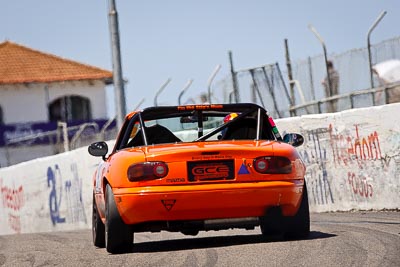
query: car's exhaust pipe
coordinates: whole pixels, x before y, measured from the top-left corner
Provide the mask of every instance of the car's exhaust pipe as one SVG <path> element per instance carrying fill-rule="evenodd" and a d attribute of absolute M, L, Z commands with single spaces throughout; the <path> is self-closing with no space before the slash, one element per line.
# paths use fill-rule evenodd
<path fill-rule="evenodd" d="M 205 220 L 204 223 L 204 229 L 207 230 L 218 230 L 222 229 L 239 228 L 252 229 L 256 226 L 258 226 L 260 222 L 258 217 L 247 217 L 243 218 L 237 218 L 221 219 L 217 219 Z"/>

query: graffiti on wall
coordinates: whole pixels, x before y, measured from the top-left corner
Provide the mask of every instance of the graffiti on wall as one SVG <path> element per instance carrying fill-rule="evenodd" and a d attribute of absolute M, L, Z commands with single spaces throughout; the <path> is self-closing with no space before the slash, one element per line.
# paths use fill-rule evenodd
<path fill-rule="evenodd" d="M 341 129 L 341 131 L 331 123 L 327 128 L 312 129 L 305 133 L 306 145 L 299 152 L 307 166 L 307 171 L 306 175 L 308 183 L 310 198 L 310 204 L 319 205 L 334 204 L 337 197 L 336 192 L 332 192 L 333 187 L 343 191 L 338 194 L 347 194 L 353 202 L 370 201 L 375 196 L 374 191 L 375 180 L 381 175 L 381 173 L 389 168 L 389 163 L 393 157 L 383 153 L 381 145 L 381 141 L 377 130 L 367 131 L 361 129 L 360 125 L 354 124 L 350 129 Z"/>
<path fill-rule="evenodd" d="M 62 172 L 58 164 L 48 167 L 47 172 L 47 185 L 50 190 L 49 195 L 49 202 L 50 218 L 53 226 L 64 223 L 71 223 L 82 222 L 87 223 L 87 219 L 85 213 L 82 195 L 82 182 L 79 176 L 76 162 L 69 166 L 73 177 L 69 177 L 64 180 L 63 177 Z"/>
<path fill-rule="evenodd" d="M 366 161 L 373 160 L 378 160 L 382 158 L 382 155 L 379 138 L 377 131 L 372 132 L 366 136 L 360 136 L 359 129 L 358 125 L 354 125 L 354 135 L 350 133 L 348 134 L 342 134 L 336 133 L 332 124 L 330 124 L 328 128 L 330 140 L 330 144 L 333 155 L 333 159 L 335 164 L 348 166 L 350 163 L 355 162 L 361 167 L 361 163 Z"/>
<path fill-rule="evenodd" d="M 68 180 L 65 182 L 65 186 L 66 198 L 68 210 L 68 217 L 71 222 L 82 222 L 87 223 L 87 220 L 84 208 L 82 192 L 82 179 L 80 179 L 78 172 L 77 163 L 71 163 L 70 167 L 72 174 L 72 180 Z"/>
<path fill-rule="evenodd" d="M 392 151 L 390 154 L 386 154 L 382 157 L 382 161 L 385 163 L 385 167 L 389 165 L 390 165 L 390 163 L 394 161 L 394 162 L 396 169 L 395 173 L 399 174 L 400 172 L 400 133 L 392 132 L 391 135 L 386 138 L 386 141 L 390 144 L 391 144 Z"/>
<path fill-rule="evenodd" d="M 47 173 L 47 186 L 51 189 L 49 197 L 49 203 L 50 217 L 53 224 L 54 225 L 65 222 L 65 218 L 61 217 L 60 212 L 60 208 L 63 194 L 62 190 L 62 186 L 58 186 L 62 184 L 62 179 L 61 172 L 58 165 L 57 164 L 53 167 L 55 168 L 49 167 L 48 166 Z"/>
<path fill-rule="evenodd" d="M 315 129 L 307 132 L 305 137 L 307 141 L 307 147 L 300 152 L 303 160 L 307 166 L 307 173 L 306 173 L 308 185 L 308 190 L 310 193 L 310 200 L 313 204 L 318 205 L 324 205 L 330 203 L 334 203 L 334 200 L 332 192 L 330 183 L 328 179 L 327 162 L 327 151 L 323 141 L 326 137 L 328 131 L 325 129 Z"/>
<path fill-rule="evenodd" d="M 4 184 L 2 178 L 0 178 L 0 192 L 1 202 L 7 214 L 8 218 L 8 223 L 11 229 L 16 233 L 21 233 L 21 224 L 20 211 L 25 204 L 24 190 L 22 185 L 17 185 L 13 184 L 12 186 L 8 186 Z"/>
<path fill-rule="evenodd" d="M 373 196 L 373 188 L 372 184 L 368 181 L 366 176 L 362 175 L 358 175 L 353 172 L 348 171 L 348 183 L 351 187 L 353 193 L 362 197 L 368 198 Z"/>

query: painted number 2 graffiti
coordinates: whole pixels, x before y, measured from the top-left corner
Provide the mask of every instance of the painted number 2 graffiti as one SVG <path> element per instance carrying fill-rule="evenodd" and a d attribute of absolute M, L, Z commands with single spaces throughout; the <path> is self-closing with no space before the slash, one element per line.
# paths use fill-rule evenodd
<path fill-rule="evenodd" d="M 60 167 L 56 164 L 52 167 L 48 167 L 47 172 L 47 185 L 50 190 L 49 197 L 49 201 L 50 217 L 53 225 L 56 226 L 57 224 L 64 223 L 87 222 L 85 214 L 82 196 L 82 186 L 79 177 L 76 163 L 72 163 L 70 167 L 72 174 L 72 179 L 65 179 L 64 182 Z"/>
<path fill-rule="evenodd" d="M 61 183 L 61 175 L 60 170 L 58 165 L 56 164 L 54 168 L 48 167 L 47 172 L 47 183 L 49 188 L 51 188 L 49 199 L 49 204 L 51 220 L 54 226 L 58 223 L 63 223 L 65 222 L 65 218 L 60 217 L 60 213 L 59 208 L 61 204 L 62 196 L 62 187 L 60 187 L 59 191 L 57 196 L 57 180 Z"/>

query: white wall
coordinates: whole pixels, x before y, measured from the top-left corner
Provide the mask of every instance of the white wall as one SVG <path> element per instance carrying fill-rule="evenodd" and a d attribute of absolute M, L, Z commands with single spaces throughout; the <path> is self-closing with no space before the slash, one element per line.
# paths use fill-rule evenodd
<path fill-rule="evenodd" d="M 29 161 L 5 168 L 0 168 L 0 235 L 18 233 L 46 232 L 79 229 L 88 229 L 91 225 L 92 183 L 92 176 L 101 159 L 88 155 L 87 146 L 79 149 L 61 154 Z M 108 142 L 111 150 L 114 142 Z"/>
<path fill-rule="evenodd" d="M 313 115 L 277 120 L 277 125 L 281 132 L 301 132 L 305 137 L 305 144 L 298 149 L 307 166 L 307 175 L 310 209 L 314 212 L 383 209 L 400 209 L 400 115 L 400 103 L 391 105 L 353 110 L 333 114 Z M 0 235 L 6 234 L 69 230 L 91 227 L 92 177 L 100 158 L 91 157 L 87 152 L 87 148 L 82 148 L 77 150 L 0 169 Z"/>
<path fill-rule="evenodd" d="M 46 99 L 45 94 L 44 85 L 30 85 L 17 85 L 13 86 L 9 85 L 0 85 L 0 105 L 3 111 L 3 122 L 6 124 L 28 122 L 48 121 L 47 108 L 45 100 Z"/>
<path fill-rule="evenodd" d="M 60 97 L 68 95 L 79 95 L 87 98 L 91 101 L 92 115 L 94 119 L 102 119 L 107 118 L 107 111 L 105 97 L 105 86 L 103 82 L 99 81 L 89 83 L 88 81 L 73 81 L 73 82 L 38 84 L 16 85 L 0 85 L 0 105 L 3 111 L 3 122 L 6 124 L 32 122 L 44 122 L 48 121 L 48 104 Z"/>
<path fill-rule="evenodd" d="M 312 211 L 329 211 L 381 209 L 400 209 L 400 103 L 370 108 L 355 109 L 333 114 L 310 115 L 294 118 L 277 120 L 276 124 L 280 131 L 293 132 L 300 132 L 305 138 L 305 144 L 298 149 L 307 167 L 306 178 L 308 185 L 310 207 Z"/>

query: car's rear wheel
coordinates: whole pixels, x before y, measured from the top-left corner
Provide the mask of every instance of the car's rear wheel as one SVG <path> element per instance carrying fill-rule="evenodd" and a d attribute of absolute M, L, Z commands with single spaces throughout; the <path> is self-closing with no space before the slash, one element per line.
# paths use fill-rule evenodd
<path fill-rule="evenodd" d="M 110 185 L 107 184 L 106 189 L 106 201 L 105 214 L 106 218 L 105 229 L 105 236 L 106 250 L 111 253 L 122 253 L 131 251 L 133 244 L 133 233 L 128 225 L 123 222 L 118 211 L 115 201 L 114 195 Z"/>
<path fill-rule="evenodd" d="M 92 217 L 92 231 L 93 243 L 96 247 L 103 248 L 105 247 L 105 226 L 101 219 L 99 214 L 97 208 L 95 201 L 95 196 L 93 193 L 93 198 Z"/>
<path fill-rule="evenodd" d="M 310 231 L 310 224 L 309 207 L 307 189 L 306 182 L 304 181 L 303 193 L 301 201 L 300 206 L 295 216 L 286 217 L 282 215 L 280 207 L 274 207 L 269 209 L 264 216 L 260 218 L 260 226 L 262 235 L 266 237 L 281 238 L 283 237 L 291 239 L 296 239 L 305 238 L 309 235 Z"/>
<path fill-rule="evenodd" d="M 284 226 L 284 219 L 282 215 L 280 207 L 272 207 L 266 212 L 265 216 L 261 217 L 260 220 L 260 226 L 263 237 L 272 238 L 280 237 L 284 232 L 285 227 Z"/>
<path fill-rule="evenodd" d="M 310 232 L 310 220 L 309 209 L 308 196 L 306 182 L 304 181 L 303 193 L 301 203 L 298 211 L 296 215 L 292 217 L 287 217 L 288 221 L 287 222 L 287 230 L 284 236 L 291 239 L 296 239 L 307 238 Z"/>

